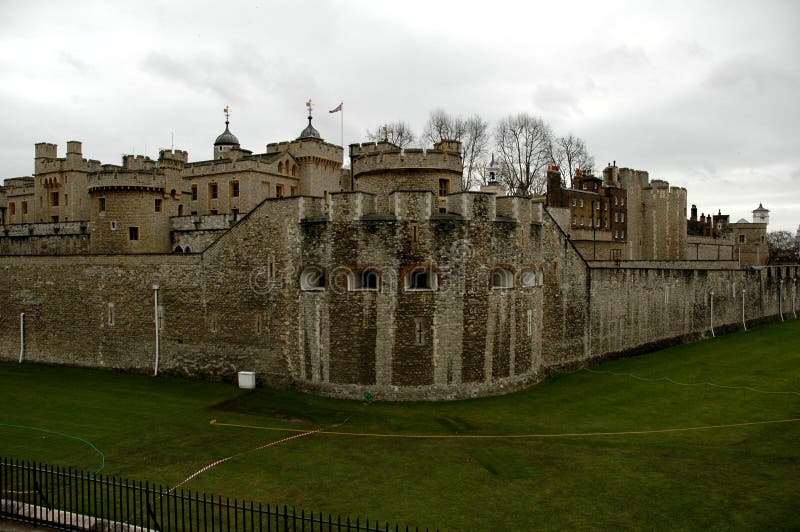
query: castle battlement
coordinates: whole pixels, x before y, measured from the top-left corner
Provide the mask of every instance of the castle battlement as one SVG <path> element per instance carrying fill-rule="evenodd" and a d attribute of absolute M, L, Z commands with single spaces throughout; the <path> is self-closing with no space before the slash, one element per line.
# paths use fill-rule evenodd
<path fill-rule="evenodd" d="M 460 154 L 458 150 L 453 151 L 454 147 L 460 149 L 460 143 L 453 141 L 445 141 L 438 144 L 432 149 L 422 149 L 416 148 L 402 149 L 388 142 L 352 144 L 350 148 L 351 165 L 355 176 L 360 174 L 379 171 L 400 170 L 408 170 L 423 171 L 433 169 L 461 173 L 462 169 Z"/>
<path fill-rule="evenodd" d="M 315 139 L 298 139 L 293 141 L 287 141 L 275 143 L 271 143 L 266 146 L 266 154 L 283 153 L 287 152 L 297 159 L 301 159 L 307 157 L 314 157 L 341 163 L 343 159 L 343 148 L 336 145 Z"/>
<path fill-rule="evenodd" d="M 159 161 L 178 161 L 184 163 L 184 164 L 188 162 L 188 151 L 175 149 L 161 149 L 159 152 Z"/>
<path fill-rule="evenodd" d="M 66 156 L 61 158 L 57 157 L 58 149 L 56 144 L 42 142 L 35 144 L 35 174 L 51 172 L 68 171 L 90 172 L 98 170 L 101 163 L 97 160 L 82 158 L 82 143 L 78 141 L 68 141 Z"/>
<path fill-rule="evenodd" d="M 114 189 L 124 190 L 125 189 L 135 189 L 157 191 L 163 191 L 165 185 L 164 176 L 156 173 L 144 173 L 137 171 L 132 171 L 113 165 L 103 165 L 103 171 L 87 176 L 87 180 L 88 190 L 90 194 Z"/>
<path fill-rule="evenodd" d="M 376 212 L 376 195 L 365 192 L 338 192 L 330 195 L 329 218 L 332 221 L 360 220 L 362 216 L 367 216 Z"/>

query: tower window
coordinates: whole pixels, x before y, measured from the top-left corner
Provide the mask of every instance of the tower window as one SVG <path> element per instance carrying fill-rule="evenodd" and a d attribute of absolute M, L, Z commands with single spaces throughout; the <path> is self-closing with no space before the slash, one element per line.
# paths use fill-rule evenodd
<path fill-rule="evenodd" d="M 192 185 L 191 188 L 191 198 L 194 202 L 195 201 L 198 199 L 198 189 L 197 185 Z"/>
<path fill-rule="evenodd" d="M 324 290 L 325 286 L 325 275 L 323 270 L 315 266 L 309 266 L 302 271 L 300 278 L 301 290 L 306 291 L 311 291 Z"/>
<path fill-rule="evenodd" d="M 511 270 L 504 268 L 496 268 L 491 274 L 491 288 L 496 289 L 504 289 L 513 288 L 514 280 L 514 275 Z"/>
<path fill-rule="evenodd" d="M 26 201 L 23 201 L 21 205 L 22 209 L 22 215 L 27 214 L 28 210 L 28 205 Z"/>
<path fill-rule="evenodd" d="M 349 273 L 348 280 L 348 287 L 350 291 L 378 291 L 379 283 L 379 274 L 376 270 L 369 268 L 361 270 L 356 270 Z"/>
<path fill-rule="evenodd" d="M 439 179 L 439 196 L 445 196 L 450 193 L 449 192 L 449 186 L 450 182 L 449 179 Z"/>
<path fill-rule="evenodd" d="M 139 227 L 134 226 L 130 226 L 132 227 L 129 227 L 129 240 L 132 241 L 138 241 L 139 237 Z"/>
<path fill-rule="evenodd" d="M 106 198 L 99 198 L 98 202 L 99 212 L 103 214 L 106 210 Z"/>
<path fill-rule="evenodd" d="M 52 192 L 51 195 L 51 206 L 59 206 L 59 193 L 57 192 Z"/>
<path fill-rule="evenodd" d="M 232 181 L 230 185 L 231 198 L 232 197 L 239 197 L 239 182 L 237 181 Z"/>
<path fill-rule="evenodd" d="M 218 184 L 216 183 L 210 183 L 209 186 L 209 195 L 210 199 L 217 199 L 218 197 Z"/>
<path fill-rule="evenodd" d="M 154 202 L 154 211 L 159 214 L 162 210 L 162 199 L 155 199 Z"/>
<path fill-rule="evenodd" d="M 424 345 L 425 341 L 424 329 L 423 324 L 421 319 L 417 318 L 414 321 L 415 344 L 419 346 Z"/>
<path fill-rule="evenodd" d="M 746 242 L 746 237 L 744 234 L 740 234 L 739 237 L 739 243 L 741 244 L 745 244 Z"/>
<path fill-rule="evenodd" d="M 405 290 L 410 291 L 420 290 L 423 291 L 430 291 L 438 289 L 438 277 L 436 272 L 429 266 L 419 266 L 410 270 L 405 274 L 404 283 Z"/>
<path fill-rule="evenodd" d="M 280 184 L 279 184 L 277 185 L 276 186 L 276 198 L 283 198 L 284 196 L 284 186 Z"/>

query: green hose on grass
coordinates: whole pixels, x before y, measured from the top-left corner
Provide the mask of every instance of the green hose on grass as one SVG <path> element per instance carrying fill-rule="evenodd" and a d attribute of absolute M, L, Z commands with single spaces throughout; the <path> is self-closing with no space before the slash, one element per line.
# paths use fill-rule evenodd
<path fill-rule="evenodd" d="M 105 468 L 105 454 L 101 451 L 91 442 L 78 436 L 71 435 L 41 428 L 23 425 L 0 423 L 0 427 L 6 427 L 24 430 L 31 430 L 72 439 L 80 442 L 88 446 L 101 457 L 101 464 L 99 468 L 93 472 L 96 476 L 98 474 Z"/>

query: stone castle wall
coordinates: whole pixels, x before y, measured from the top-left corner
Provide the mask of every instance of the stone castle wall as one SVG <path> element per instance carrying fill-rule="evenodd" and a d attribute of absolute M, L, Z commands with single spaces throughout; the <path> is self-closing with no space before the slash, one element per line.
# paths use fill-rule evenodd
<path fill-rule="evenodd" d="M 702 264 L 638 263 L 634 268 L 587 264 L 541 203 L 522 198 L 495 198 L 492 194 L 464 193 L 448 195 L 446 216 L 431 208 L 432 191 L 393 192 L 390 213 L 375 213 L 375 196 L 361 192 L 333 194 L 328 209 L 323 199 L 303 196 L 265 201 L 201 253 L 188 255 L 112 255 L 41 257 L 0 257 L 4 280 L 0 287 L 0 358 L 13 361 L 19 357 L 19 313 L 26 313 L 26 360 L 151 372 L 154 362 L 153 283 L 158 283 L 163 316 L 160 371 L 205 378 L 233 378 L 238 370 L 254 370 L 262 382 L 342 397 L 360 397 L 367 391 L 382 399 L 449 399 L 504 393 L 530 385 L 552 372 L 603 357 L 710 334 L 710 289 L 714 289 L 715 323 L 721 330 L 741 324 L 742 287 L 747 322 L 791 311 L 798 269 L 743 270 Z M 439 290 L 409 290 L 405 278 L 416 267 L 436 276 Z M 371 268 L 379 277 L 379 290 L 352 290 L 353 276 Z M 300 276 L 312 266 L 325 274 L 322 289 L 303 289 Z M 495 272 L 509 271 L 514 283 L 506 287 L 492 285 Z M 526 271 L 536 275 L 528 286 Z"/>

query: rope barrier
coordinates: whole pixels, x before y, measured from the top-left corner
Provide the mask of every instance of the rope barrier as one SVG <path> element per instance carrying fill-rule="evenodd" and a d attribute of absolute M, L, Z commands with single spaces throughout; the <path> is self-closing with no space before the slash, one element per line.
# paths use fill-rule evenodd
<path fill-rule="evenodd" d="M 524 439 L 547 438 L 584 437 L 630 435 L 640 435 L 666 433 L 696 431 L 784 423 L 800 422 L 800 418 L 785 419 L 747 422 L 728 424 L 711 425 L 632 431 L 615 431 L 564 433 L 515 434 L 507 435 L 455 435 L 451 434 L 439 435 L 390 434 L 382 433 L 364 433 L 318 430 L 313 433 L 325 435 L 380 438 L 409 439 Z M 276 427 L 267 427 L 217 422 L 219 421 L 213 419 L 210 425 L 274 431 L 294 432 L 298 429 L 292 429 Z M 286 440 L 305 435 L 305 433 Z"/>
<path fill-rule="evenodd" d="M 196 471 L 179 483 L 168 490 L 168 493 L 174 493 L 180 487 L 184 485 L 203 473 L 220 464 L 247 453 L 261 450 L 296 439 L 322 432 L 324 428 L 309 431 L 293 430 L 293 432 L 299 432 L 297 434 L 250 449 L 238 452 L 210 463 Z M 337 427 L 346 423 L 349 419 L 349 417 L 342 422 L 331 427 Z M 212 420 L 210 424 L 215 424 L 217 420 Z"/>

